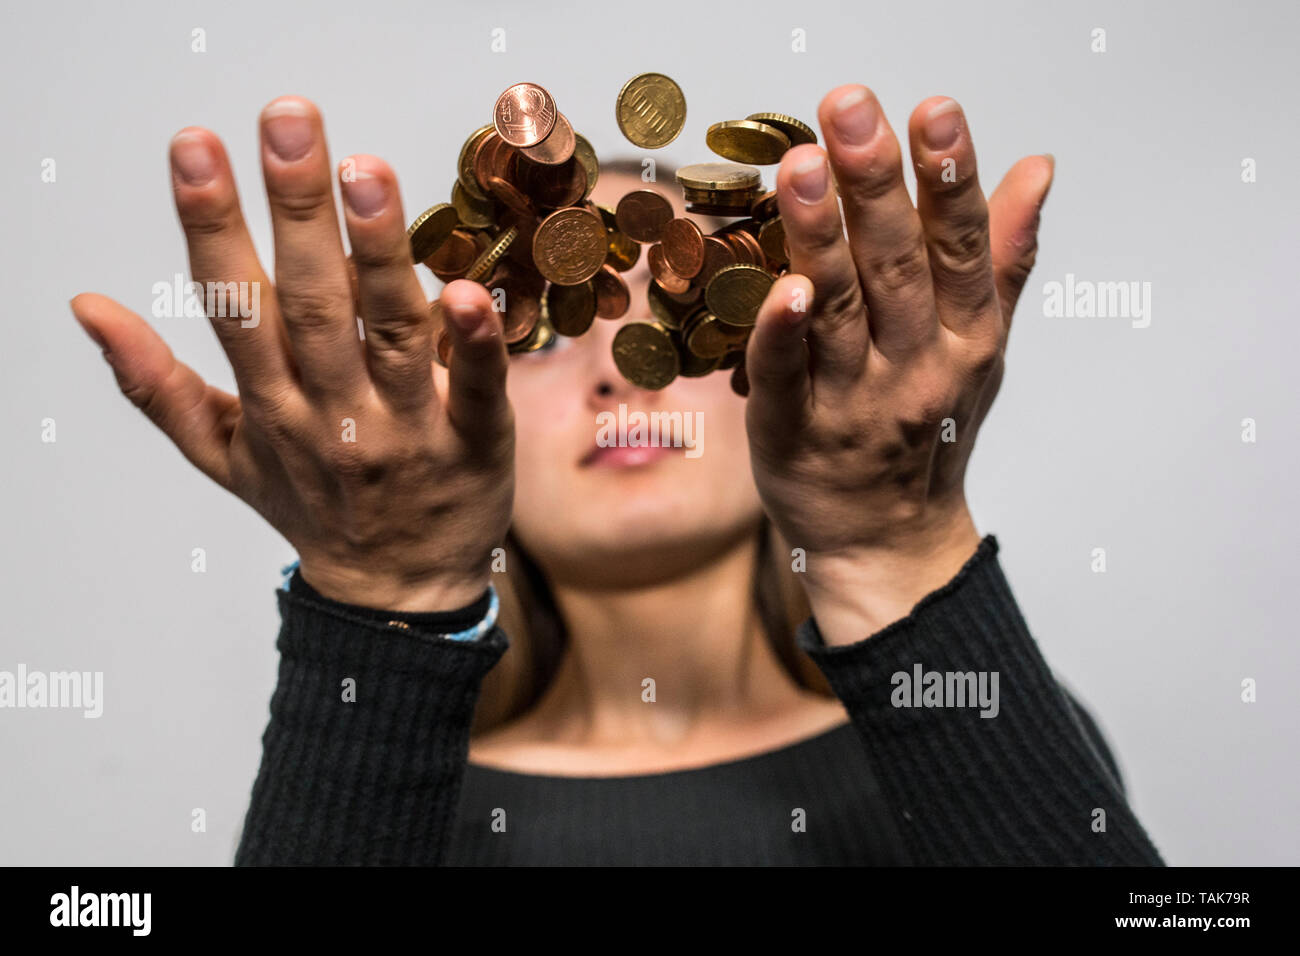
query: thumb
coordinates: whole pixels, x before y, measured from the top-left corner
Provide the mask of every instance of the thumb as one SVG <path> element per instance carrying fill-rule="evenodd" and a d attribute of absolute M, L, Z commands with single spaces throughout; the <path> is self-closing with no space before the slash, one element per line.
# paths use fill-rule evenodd
<path fill-rule="evenodd" d="M 170 348 L 142 318 L 109 298 L 85 292 L 70 300 L 72 313 L 89 337 L 100 346 L 123 394 L 172 440 L 189 461 L 224 487 L 230 488 L 229 440 L 231 428 L 238 415 L 239 401 L 235 396 L 207 384 L 192 368 L 176 360 Z"/>
<path fill-rule="evenodd" d="M 1012 167 L 989 198 L 990 241 L 995 279 L 1002 307 L 1004 325 L 1009 328 L 1015 306 L 1035 262 L 1040 212 L 1054 178 L 1055 157 L 1049 155 L 1024 157 Z"/>

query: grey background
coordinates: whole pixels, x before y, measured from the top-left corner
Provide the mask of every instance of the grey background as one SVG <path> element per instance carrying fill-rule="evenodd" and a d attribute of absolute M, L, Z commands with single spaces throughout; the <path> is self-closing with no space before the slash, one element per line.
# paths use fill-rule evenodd
<path fill-rule="evenodd" d="M 510 82 L 540 81 L 602 155 L 636 152 L 619 137 L 611 108 L 620 83 L 641 70 L 663 70 L 681 83 L 690 105 L 686 132 L 663 153 L 674 162 L 704 161 L 707 124 L 761 110 L 789 111 L 814 123 L 818 99 L 838 83 L 862 81 L 876 89 L 896 129 L 925 95 L 957 96 L 971 121 L 987 190 L 1021 154 L 1054 152 L 1059 172 L 1045 211 L 1040 261 L 1016 316 L 1005 383 L 972 461 L 968 490 L 981 531 L 997 533 L 1011 584 L 1051 664 L 1098 714 L 1122 761 L 1137 812 L 1173 864 L 1297 864 L 1300 838 L 1295 626 L 1297 233 L 1294 41 L 1300 21 L 1293 3 L 877 3 L 715 4 L 162 3 L 6 6 L 0 40 L 5 147 L 0 153 L 6 315 L 0 416 L 3 546 L 0 669 L 105 671 L 105 715 L 95 721 L 73 711 L 0 710 L 0 864 L 228 864 L 254 776 L 274 678 L 278 569 L 293 553 L 249 508 L 208 483 L 117 393 L 110 373 L 65 306 L 77 291 L 101 291 L 148 315 L 153 284 L 187 268 L 165 167 L 168 137 L 187 124 L 210 126 L 229 146 L 258 246 L 270 264 L 268 222 L 257 162 L 256 114 L 275 95 L 298 92 L 322 106 L 333 154 L 379 153 L 399 170 L 408 218 L 446 195 L 458 147 Z M 1069 273 L 1086 280 L 1152 282 L 1152 321 L 1043 318 L 1043 284 Z M 175 318 L 156 323 L 178 354 L 223 388 L 234 382 L 205 321 Z M 1108 573 L 1090 572 L 1092 548 L 1107 548 Z M 1240 182 L 1242 158 L 1258 160 L 1258 183 Z M 491 28 L 506 28 L 507 53 L 489 51 Z M 1092 28 L 1107 29 L 1108 52 L 1090 53 Z M 1258 703 L 1239 701 L 1244 677 L 1258 680 Z M 192 548 L 207 549 L 207 574 L 190 572 Z M 1242 418 L 1258 421 L 1258 443 L 1241 442 Z M 207 53 L 190 52 L 192 28 L 207 30 Z M 193 807 L 207 810 L 207 833 L 190 832 Z M 790 52 L 792 29 L 807 30 L 807 53 Z M 57 160 L 57 183 L 40 182 L 43 158 Z M 57 443 L 40 442 L 45 417 L 57 420 Z"/>

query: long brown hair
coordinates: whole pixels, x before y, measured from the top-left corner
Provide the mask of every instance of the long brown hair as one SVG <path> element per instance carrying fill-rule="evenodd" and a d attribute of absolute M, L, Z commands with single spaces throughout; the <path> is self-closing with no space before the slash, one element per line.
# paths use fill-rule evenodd
<path fill-rule="evenodd" d="M 474 734 L 485 732 L 523 715 L 539 701 L 559 667 L 569 637 L 540 564 L 525 550 L 512 530 L 505 542 L 506 572 L 493 575 L 501 603 L 499 622 L 510 639 L 510 648 L 484 681 L 473 725 Z M 750 594 L 766 637 L 784 668 L 798 685 L 830 697 L 832 693 L 819 669 L 794 641 L 795 630 L 810 614 L 808 603 L 789 561 L 790 551 L 765 515 L 758 528 L 758 555 Z M 619 157 L 602 161 L 602 172 L 640 177 L 643 171 L 641 158 Z M 659 160 L 655 179 L 672 182 L 675 178 L 675 168 Z M 703 217 L 710 224 L 714 217 Z"/>

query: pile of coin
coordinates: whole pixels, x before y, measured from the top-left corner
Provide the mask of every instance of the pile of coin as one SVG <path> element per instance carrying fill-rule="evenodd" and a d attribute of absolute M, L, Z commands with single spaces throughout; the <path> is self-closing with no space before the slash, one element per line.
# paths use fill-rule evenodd
<path fill-rule="evenodd" d="M 706 142 L 717 154 L 737 162 L 696 164 L 677 171 L 688 213 L 735 219 L 706 236 L 693 219 L 675 216 L 672 202 L 656 189 L 632 190 L 612 209 L 589 201 L 600 170 L 591 144 L 576 132 L 545 89 L 530 82 L 513 85 L 498 97 L 491 122 L 472 133 L 461 149 L 450 201 L 424 211 L 408 229 L 413 257 L 445 282 L 465 278 L 483 283 L 492 293 L 511 353 L 543 349 L 555 335 L 580 336 L 597 318 L 619 319 L 629 311 L 632 296 L 623 274 L 637 265 L 644 245 L 651 274 L 647 302 L 654 321 L 627 322 L 614 336 L 613 357 L 624 378 L 641 388 L 661 389 L 674 380 L 731 368 L 733 389 L 745 395 L 744 351 L 759 308 L 774 280 L 788 269 L 789 257 L 774 192 L 763 192 L 758 165 L 776 163 L 790 146 L 817 141 L 813 131 L 795 118 L 766 112 L 710 126 Z M 620 129 L 634 145 L 653 150 L 674 141 L 684 126 L 687 105 L 678 84 L 660 73 L 636 76 L 621 88 L 615 108 Z M 435 301 L 438 361 L 446 365 L 451 344 Z"/>

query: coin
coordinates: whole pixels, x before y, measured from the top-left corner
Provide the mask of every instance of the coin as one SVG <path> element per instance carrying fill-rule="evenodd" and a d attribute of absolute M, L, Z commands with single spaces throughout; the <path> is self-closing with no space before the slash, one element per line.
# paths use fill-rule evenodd
<path fill-rule="evenodd" d="M 679 86 L 665 75 L 651 72 L 638 75 L 627 81 L 619 92 L 616 102 L 616 116 L 619 127 L 625 137 L 635 145 L 647 149 L 658 149 L 670 143 L 680 134 L 685 122 L 686 112 L 685 98 Z"/>
<path fill-rule="evenodd" d="M 751 120 L 740 120 L 715 123 L 707 131 L 706 142 L 710 149 L 726 158 L 739 162 L 760 165 L 770 165 L 778 162 L 791 145 L 790 139 L 780 130 L 767 124 Z"/>
<path fill-rule="evenodd" d="M 532 83 L 520 83 L 510 87 L 501 94 L 496 103 L 493 115 L 495 131 L 506 143 L 516 147 L 532 147 L 544 141 L 552 131 L 556 123 L 557 111 L 552 97 L 544 88 Z"/>
<path fill-rule="evenodd" d="M 463 188 L 469 192 L 474 198 L 482 200 L 487 198 L 476 180 L 474 173 L 474 157 L 484 138 L 496 132 L 491 124 L 480 127 L 465 142 L 458 157 L 457 168 L 457 177 Z"/>
<path fill-rule="evenodd" d="M 617 368 L 627 381 L 640 388 L 656 390 L 666 387 L 680 372 L 681 362 L 677 349 L 667 329 L 656 322 L 629 322 L 620 328 L 613 338 L 612 353 Z"/>
<path fill-rule="evenodd" d="M 772 276 L 759 266 L 745 263 L 739 263 L 720 270 L 710 281 L 704 292 L 706 306 L 720 320 L 734 326 L 753 326 L 759 309 L 774 280 Z"/>
<path fill-rule="evenodd" d="M 672 203 L 658 191 L 649 189 L 631 191 L 621 198 L 616 208 L 616 221 L 619 229 L 628 237 L 638 242 L 652 243 L 660 241 L 663 227 L 674 218 Z"/>
<path fill-rule="evenodd" d="M 599 216 L 584 208 L 569 207 L 557 210 L 549 215 L 538 225 L 533 238 L 532 249 L 537 269 L 545 278 L 558 285 L 577 285 L 593 277 L 604 262 L 608 251 L 608 242 L 605 228 Z"/>
<path fill-rule="evenodd" d="M 648 286 L 647 296 L 650 312 L 659 323 L 667 328 L 680 328 L 686 318 L 695 308 L 701 294 L 699 289 L 692 289 L 685 295 L 671 294 L 656 281 L 651 281 Z"/>
<path fill-rule="evenodd" d="M 472 266 L 479 250 L 473 234 L 463 229 L 455 229 L 441 246 L 422 262 L 442 281 L 447 282 L 463 276 Z"/>
<path fill-rule="evenodd" d="M 761 228 L 758 237 L 758 242 L 764 254 L 769 262 L 778 265 L 789 264 L 789 253 L 783 221 L 779 216 L 765 222 Z"/>
<path fill-rule="evenodd" d="M 755 200 L 751 206 L 750 215 L 754 220 L 765 221 L 779 214 L 776 191 L 772 190 L 764 193 Z"/>
<path fill-rule="evenodd" d="M 518 266 L 503 261 L 498 263 L 486 285 L 492 294 L 494 308 L 502 313 L 503 338 L 508 345 L 523 341 L 530 335 L 540 316 L 540 296 L 546 282 L 534 272 L 527 271 Z"/>
<path fill-rule="evenodd" d="M 704 249 L 702 267 L 694 278 L 696 282 L 705 286 L 721 268 L 735 264 L 739 261 L 733 248 L 723 239 L 714 236 L 704 237 L 703 243 Z"/>
<path fill-rule="evenodd" d="M 743 346 L 751 330 L 721 323 L 712 313 L 704 312 L 701 318 L 688 330 L 683 328 L 683 339 L 689 351 L 700 357 L 721 359 L 726 352 L 738 346 Z"/>
<path fill-rule="evenodd" d="M 566 118 L 557 112 L 553 128 L 549 135 L 539 143 L 533 146 L 521 148 L 520 152 L 530 161 L 545 165 L 557 165 L 570 159 L 574 154 L 576 139 L 574 131 Z"/>
<path fill-rule="evenodd" d="M 510 182 L 496 175 L 491 175 L 488 180 L 488 186 L 492 195 L 510 209 L 521 216 L 532 217 L 535 213 L 535 208 L 529 198 L 525 195 Z"/>
<path fill-rule="evenodd" d="M 676 218 L 667 223 L 663 228 L 661 241 L 664 256 L 670 269 L 679 276 L 689 279 L 699 273 L 704 261 L 704 237 L 698 225 L 690 219 Z"/>
<path fill-rule="evenodd" d="M 440 203 L 424 211 L 411 225 L 407 231 L 413 262 L 422 262 L 435 252 L 448 238 L 461 221 L 456 207 L 446 203 Z"/>
<path fill-rule="evenodd" d="M 593 190 L 598 180 L 600 170 L 598 158 L 593 148 L 588 140 L 580 134 L 574 133 L 574 156 L 582 167 L 587 177 L 587 185 L 582 197 L 584 199 L 588 198 Z"/>
<path fill-rule="evenodd" d="M 624 316 L 630 308 L 630 291 L 626 282 L 613 266 L 606 262 L 592 279 L 596 298 L 596 316 L 605 319 L 618 319 Z"/>
<path fill-rule="evenodd" d="M 572 285 L 551 285 L 546 293 L 548 321 L 557 334 L 573 337 L 580 336 L 591 327 L 597 312 L 596 293 L 591 280 Z"/>
<path fill-rule="evenodd" d="M 546 346 L 554 338 L 555 334 L 545 314 L 541 314 L 532 331 L 526 339 L 509 347 L 512 353 L 526 353 L 538 351 Z"/>
<path fill-rule="evenodd" d="M 511 226 L 482 253 L 464 277 L 473 281 L 480 281 L 491 274 L 494 267 L 508 249 L 518 234 L 517 228 Z"/>
<path fill-rule="evenodd" d="M 724 238 L 737 253 L 737 261 L 742 263 L 747 262 L 753 265 L 763 265 L 765 260 L 764 253 L 758 241 L 751 233 L 744 229 L 736 229 L 726 233 Z"/>
<path fill-rule="evenodd" d="M 751 114 L 745 118 L 751 121 L 756 121 L 778 129 L 787 136 L 792 146 L 807 144 L 814 144 L 818 142 L 817 136 L 813 129 L 796 118 L 784 114 L 759 112 Z"/>
<path fill-rule="evenodd" d="M 525 160 L 516 163 L 511 169 L 515 185 L 539 206 L 546 209 L 554 209 L 568 206 L 580 200 L 588 187 L 589 175 L 575 155 L 563 163 L 552 165 L 540 164 Z"/>
<path fill-rule="evenodd" d="M 452 189 L 451 203 L 459 217 L 461 223 L 472 228 L 483 229 L 489 228 L 495 225 L 496 203 L 491 199 L 480 200 L 475 198 L 457 180 Z"/>
<path fill-rule="evenodd" d="M 761 172 L 751 166 L 732 163 L 723 163 L 711 162 L 690 165 L 682 167 L 676 173 L 677 182 L 687 189 L 726 192 L 724 191 L 755 189 L 761 187 Z"/>
<path fill-rule="evenodd" d="M 667 291 L 671 293 L 685 293 L 690 287 L 690 280 L 675 273 L 669 264 L 662 243 L 657 243 L 649 247 L 647 255 L 649 268 L 654 279 Z"/>

